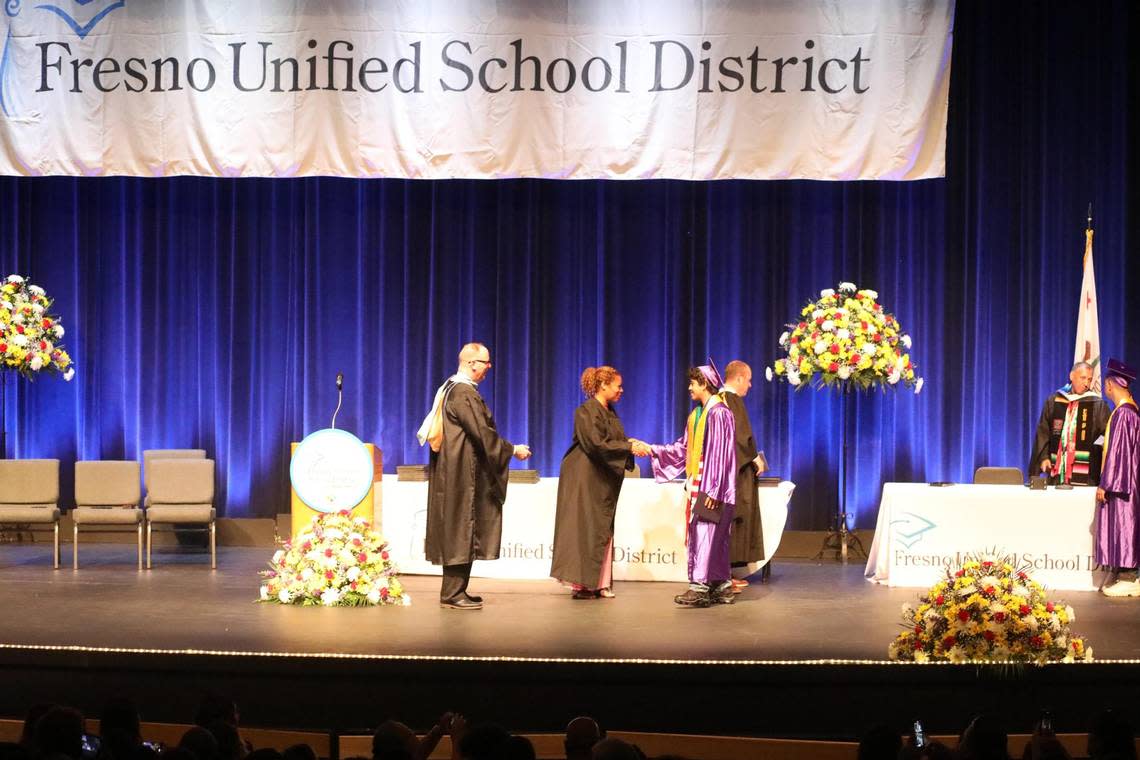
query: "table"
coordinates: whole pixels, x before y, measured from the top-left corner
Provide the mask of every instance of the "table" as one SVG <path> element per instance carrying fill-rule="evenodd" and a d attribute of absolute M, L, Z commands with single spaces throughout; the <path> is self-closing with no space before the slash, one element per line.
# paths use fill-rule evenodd
<path fill-rule="evenodd" d="M 924 483 L 886 483 L 883 490 L 874 537 L 864 574 L 869 580 L 891 586 L 929 587 L 943 577 L 945 567 L 955 567 L 970 554 L 989 551 L 1008 558 L 1016 567 L 1026 566 L 1032 578 L 1050 589 L 1094 590 L 1100 575 L 1095 572 L 1093 528 L 1096 506 L 1094 487 L 1031 491 L 1026 486 L 958 484 L 937 488 Z"/>
<path fill-rule="evenodd" d="M 616 513 L 613 575 L 616 580 L 687 582 L 686 550 L 684 544 L 684 493 L 681 481 L 659 484 L 648 478 L 627 478 L 623 484 Z M 474 563 L 472 576 L 505 579 L 549 579 L 557 494 L 558 478 L 544 478 L 535 484 L 510 483 L 503 511 L 503 530 L 500 560 Z M 440 567 L 432 565 L 424 558 L 423 545 L 426 526 L 427 482 L 399 481 L 395 475 L 385 474 L 382 481 L 382 531 L 389 544 L 389 550 L 403 574 L 440 575 Z M 794 484 L 785 480 L 775 487 L 759 488 L 766 558 L 773 556 L 782 537 Z"/>

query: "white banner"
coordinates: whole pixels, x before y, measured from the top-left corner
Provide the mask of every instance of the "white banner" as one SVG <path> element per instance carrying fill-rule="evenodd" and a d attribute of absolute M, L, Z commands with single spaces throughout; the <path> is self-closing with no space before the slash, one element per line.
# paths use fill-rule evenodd
<path fill-rule="evenodd" d="M 469 0 L 465 2 L 367 2 L 363 0 L 2 0 L 0 26 L 0 174 L 272 176 L 330 175 L 360 177 L 455 178 L 893 179 L 943 177 L 954 0 L 706 0 Z"/>
<path fill-rule="evenodd" d="M 892 586 L 929 587 L 945 577 L 947 569 L 953 570 L 973 554 L 992 553 L 1021 568 L 1025 568 L 1033 579 L 1054 590 L 1092 590 L 1104 575 L 1095 570 L 1093 528 L 1096 509 L 1095 488 L 1083 487 L 1034 491 L 1019 485 L 958 484 L 948 487 L 933 487 L 923 483 L 885 483 L 875 533 L 864 575 L 870 580 Z"/>
<path fill-rule="evenodd" d="M 687 582 L 687 556 L 684 540 L 684 496 L 682 483 L 658 484 L 647 478 L 629 478 L 623 482 L 615 517 L 613 577 L 619 581 L 633 580 Z M 474 563 L 473 576 L 507 579 L 548 579 L 550 575 L 557 496 L 558 478 L 543 478 L 536 484 L 510 483 L 503 509 L 503 529 L 500 560 Z M 423 551 L 426 526 L 427 483 L 398 481 L 394 475 L 383 476 L 382 532 L 402 574 L 440 574 L 440 568 L 427 561 Z M 776 487 L 759 489 L 765 556 L 771 558 L 777 550 L 784 529 L 794 484 L 785 480 Z"/>

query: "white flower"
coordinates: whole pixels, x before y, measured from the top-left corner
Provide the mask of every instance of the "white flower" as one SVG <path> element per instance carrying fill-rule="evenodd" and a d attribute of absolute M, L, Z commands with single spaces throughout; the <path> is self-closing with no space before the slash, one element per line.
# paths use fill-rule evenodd
<path fill-rule="evenodd" d="M 853 283 L 849 282 L 840 282 L 838 286 L 839 290 L 843 292 L 852 292 L 856 291 L 856 287 Z"/>
<path fill-rule="evenodd" d="M 33 294 L 41 296 L 45 295 L 44 289 L 36 285 L 28 285 L 28 291 Z"/>
<path fill-rule="evenodd" d="M 359 577 L 361 572 L 359 566 L 355 566 L 350 567 L 346 574 L 347 579 L 349 582 L 356 581 Z"/>
<path fill-rule="evenodd" d="M 301 580 L 306 582 L 312 578 L 314 574 L 313 568 L 309 567 L 304 567 L 301 572 Z"/>
<path fill-rule="evenodd" d="M 18 275 L 13 275 L 8 276 L 7 281 L 11 283 L 19 284 L 24 282 L 24 278 Z"/>
<path fill-rule="evenodd" d="M 829 319 L 822 323 L 821 328 L 824 331 L 829 332 L 835 330 L 835 324 L 833 320 Z"/>
<path fill-rule="evenodd" d="M 879 295 L 876 291 L 869 289 L 865 289 L 860 292 L 868 297 L 873 300 L 877 300 Z"/>
<path fill-rule="evenodd" d="M 41 317 L 45 310 L 44 306 L 40 303 L 34 303 L 31 307 L 34 314 Z"/>
<path fill-rule="evenodd" d="M 820 309 L 815 309 L 812 313 L 812 319 L 818 319 L 824 316 L 825 312 Z"/>
<path fill-rule="evenodd" d="M 924 378 L 921 377 L 917 380 L 914 391 L 916 395 L 920 393 L 924 385 Z"/>
<path fill-rule="evenodd" d="M 898 646 L 897 642 L 892 642 L 888 647 L 888 659 L 892 661 L 898 660 L 899 655 Z"/>
<path fill-rule="evenodd" d="M 841 328 L 836 331 L 836 337 L 841 340 L 848 340 L 851 336 L 850 331 L 845 328 Z"/>
<path fill-rule="evenodd" d="M 285 554 L 284 550 L 278 549 L 273 555 L 271 561 L 272 564 L 277 565 L 283 558 Z"/>
<path fill-rule="evenodd" d="M 970 584 L 960 589 L 956 592 L 960 597 L 964 598 L 968 597 L 977 591 L 976 585 Z"/>
<path fill-rule="evenodd" d="M 781 335 L 779 339 L 779 345 L 786 345 L 790 337 L 790 333 L 788 331 L 784 331 Z"/>
<path fill-rule="evenodd" d="M 327 539 L 338 539 L 343 538 L 344 535 L 342 531 L 336 528 L 329 527 L 325 531 L 325 535 Z"/>
<path fill-rule="evenodd" d="M 905 334 L 901 337 L 900 341 L 906 349 L 910 349 L 912 345 L 912 340 L 908 334 Z"/>
<path fill-rule="evenodd" d="M 1066 606 L 1065 611 L 1068 617 L 1069 622 L 1071 623 L 1075 621 L 1075 612 L 1071 606 Z"/>
<path fill-rule="evenodd" d="M 70 368 L 64 372 L 63 377 L 65 381 L 71 381 L 75 375 L 74 369 Z"/>
<path fill-rule="evenodd" d="M 27 336 L 20 334 L 16 334 L 12 339 L 13 344 L 22 347 L 26 347 L 28 342 Z"/>
<path fill-rule="evenodd" d="M 820 291 L 820 297 L 825 298 L 830 297 L 835 295 L 835 290 L 831 289 L 824 289 Z"/>
<path fill-rule="evenodd" d="M 261 601 L 267 601 L 269 597 L 269 590 L 267 585 L 262 585 L 260 588 L 260 597 Z"/>
<path fill-rule="evenodd" d="M 282 588 L 278 594 L 278 599 L 281 603 L 288 604 L 291 602 L 292 597 L 288 589 Z"/>
<path fill-rule="evenodd" d="M 3 299 L 0 303 L 0 307 L 1 307 L 8 311 L 14 311 L 15 308 L 13 303 Z"/>
<path fill-rule="evenodd" d="M 768 382 L 771 382 L 773 379 L 773 371 L 771 367 L 765 367 L 765 377 Z"/>
<path fill-rule="evenodd" d="M 967 659 L 965 650 L 955 644 L 947 653 L 950 662 L 957 663 L 965 662 Z"/>
<path fill-rule="evenodd" d="M 374 605 L 379 604 L 381 597 L 379 589 L 375 588 L 368 592 L 367 597 L 368 602 Z"/>
<path fill-rule="evenodd" d="M 17 313 L 12 316 L 12 324 L 24 324 L 25 320 L 23 313 Z"/>
<path fill-rule="evenodd" d="M 908 602 L 902 604 L 901 608 L 901 612 L 904 618 L 909 620 L 909 619 L 913 618 L 915 611 L 914 607 Z"/>
<path fill-rule="evenodd" d="M 838 368 L 837 375 L 841 380 L 845 380 L 850 378 L 851 373 L 851 369 L 848 364 L 843 364 Z"/>
<path fill-rule="evenodd" d="M 330 588 L 324 591 L 321 595 L 321 601 L 324 606 L 333 606 L 338 602 L 340 597 L 339 593 L 336 589 Z"/>
<path fill-rule="evenodd" d="M 926 663 L 929 659 L 929 655 L 923 650 L 916 650 L 914 653 L 914 661 L 917 663 Z"/>
<path fill-rule="evenodd" d="M 29 363 L 29 366 L 32 371 L 38 371 L 43 368 L 43 363 L 42 359 L 40 355 L 36 354 Z"/>
<path fill-rule="evenodd" d="M 814 352 L 818 355 L 822 354 L 827 351 L 829 347 L 829 343 L 825 339 L 820 339 L 814 344 L 813 348 Z"/>
<path fill-rule="evenodd" d="M 801 379 L 798 373 L 789 372 L 787 378 L 789 384 L 793 386 L 797 386 L 801 384 Z"/>
<path fill-rule="evenodd" d="M 902 376 L 896 371 L 892 371 L 889 375 L 887 379 L 889 384 L 893 385 L 898 383 Z"/>
<path fill-rule="evenodd" d="M 1011 593 L 1015 596 L 1021 597 L 1024 600 L 1028 600 L 1030 594 L 1029 590 L 1025 585 L 1015 584 L 1012 588 Z"/>

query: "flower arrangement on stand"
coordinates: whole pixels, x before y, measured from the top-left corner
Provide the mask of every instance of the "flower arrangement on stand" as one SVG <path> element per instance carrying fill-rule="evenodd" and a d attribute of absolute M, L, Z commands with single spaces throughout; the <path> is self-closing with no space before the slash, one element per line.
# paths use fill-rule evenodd
<path fill-rule="evenodd" d="M 1047 600 L 1044 588 L 1031 579 L 1026 568 L 1018 569 L 1000 557 L 986 555 L 965 560 L 957 569 L 947 568 L 946 577 L 919 598 L 919 606 L 903 605 L 903 630 L 887 648 L 890 660 L 919 662 L 967 662 L 1034 663 L 1092 661 L 1093 649 L 1083 638 L 1072 634 L 1071 625 L 1075 618 L 1073 609 L 1062 602 Z"/>
<path fill-rule="evenodd" d="M 49 312 L 53 302 L 42 288 L 28 283 L 23 276 L 12 274 L 0 284 L 0 369 L 12 370 L 31 380 L 40 372 L 58 372 L 69 382 L 75 374 L 72 360 L 59 342 L 65 332 L 58 316 Z"/>
<path fill-rule="evenodd" d="M 840 282 L 836 289 L 823 289 L 818 300 L 808 302 L 801 310 L 798 321 L 789 325 L 778 340 L 784 355 L 765 370 L 767 380 L 780 379 L 798 390 L 808 385 L 838 387 L 842 389 L 868 390 L 877 387 L 885 389 L 901 384 L 921 393 L 924 380 L 919 376 L 909 354 L 912 342 L 893 315 L 883 309 L 874 290 L 859 289 L 851 282 Z"/>
<path fill-rule="evenodd" d="M 260 601 L 309 606 L 317 605 L 330 606 L 406 605 L 412 603 L 399 580 L 397 567 L 390 558 L 387 542 L 364 518 L 354 517 L 347 511 L 318 514 L 295 539 L 283 541 L 269 563 L 269 569 L 261 572 L 264 581 L 260 589 Z"/>

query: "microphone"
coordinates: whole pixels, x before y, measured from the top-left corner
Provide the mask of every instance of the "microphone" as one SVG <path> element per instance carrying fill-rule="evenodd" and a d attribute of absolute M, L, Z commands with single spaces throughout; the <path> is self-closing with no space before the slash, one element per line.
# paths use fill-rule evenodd
<path fill-rule="evenodd" d="M 336 409 L 333 414 L 330 428 L 335 429 L 336 418 L 341 408 L 342 403 L 343 379 L 343 373 L 338 372 L 336 378 L 336 385 L 338 393 L 338 401 Z"/>

